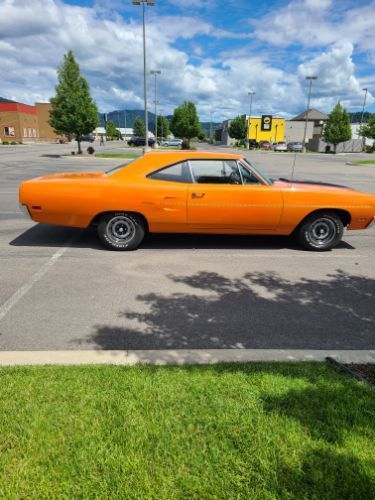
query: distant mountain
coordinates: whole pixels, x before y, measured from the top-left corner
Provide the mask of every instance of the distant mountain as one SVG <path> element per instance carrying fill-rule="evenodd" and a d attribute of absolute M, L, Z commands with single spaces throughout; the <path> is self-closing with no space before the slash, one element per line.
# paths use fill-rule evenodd
<path fill-rule="evenodd" d="M 350 122 L 353 123 L 360 123 L 361 119 L 362 112 L 349 112 L 348 115 L 349 113 Z M 372 114 L 368 112 L 364 112 L 363 117 L 363 123 L 367 123 L 371 115 Z"/>
<path fill-rule="evenodd" d="M 212 128 L 213 134 L 215 130 L 221 127 L 221 122 L 211 122 L 213 123 L 209 122 L 201 122 L 201 126 L 204 131 L 209 135 L 211 130 L 211 124 L 212 126 Z"/>
<path fill-rule="evenodd" d="M 105 114 L 108 121 L 112 120 L 117 128 L 125 128 L 125 124 L 127 128 L 133 128 L 136 117 L 140 117 L 143 122 L 144 120 L 144 111 L 141 109 L 137 110 L 116 110 L 106 113 L 99 113 L 100 124 L 101 128 L 105 126 Z M 148 115 L 148 127 L 150 131 L 153 131 L 155 127 L 155 114 L 149 110 Z M 201 122 L 202 129 L 209 135 L 210 132 L 211 122 Z M 221 123 L 216 122 L 212 122 L 212 127 L 213 131 L 214 131 L 221 126 Z M 167 115 L 166 118 L 170 121 L 173 115 Z"/>
<path fill-rule="evenodd" d="M 144 110 L 116 110 L 106 113 L 99 113 L 100 126 L 105 127 L 105 114 L 108 121 L 113 121 L 116 127 L 121 128 L 133 128 L 135 119 L 139 116 L 144 122 Z M 155 126 L 155 116 L 153 112 L 148 112 L 148 127 L 150 131 L 154 130 Z"/>

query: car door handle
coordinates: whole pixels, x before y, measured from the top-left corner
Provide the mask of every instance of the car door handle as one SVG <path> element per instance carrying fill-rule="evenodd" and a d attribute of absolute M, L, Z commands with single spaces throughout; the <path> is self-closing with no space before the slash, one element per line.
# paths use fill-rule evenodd
<path fill-rule="evenodd" d="M 193 200 L 195 198 L 203 198 L 205 195 L 205 193 L 194 193 L 193 191 L 192 196 Z"/>

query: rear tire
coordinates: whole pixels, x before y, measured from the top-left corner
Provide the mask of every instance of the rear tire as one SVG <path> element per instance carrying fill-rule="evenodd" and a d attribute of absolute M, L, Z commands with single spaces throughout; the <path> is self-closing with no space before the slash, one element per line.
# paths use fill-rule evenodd
<path fill-rule="evenodd" d="M 144 222 L 139 215 L 123 212 L 116 212 L 102 217 L 99 222 L 97 229 L 98 235 L 102 243 L 109 249 L 119 251 L 129 251 L 138 248 L 145 236 L 146 231 Z"/>
<path fill-rule="evenodd" d="M 344 226 L 342 220 L 336 213 L 327 211 L 313 214 L 306 219 L 301 225 L 298 231 L 298 239 L 302 246 L 311 251 L 328 251 L 338 245 L 343 235 Z"/>

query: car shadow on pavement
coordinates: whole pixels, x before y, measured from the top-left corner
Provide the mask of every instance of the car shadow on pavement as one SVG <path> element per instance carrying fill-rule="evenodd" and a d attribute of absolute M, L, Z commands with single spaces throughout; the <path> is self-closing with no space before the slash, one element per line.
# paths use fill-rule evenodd
<path fill-rule="evenodd" d="M 294 238 L 285 236 L 243 235 L 217 235 L 195 234 L 148 234 L 139 250 L 148 249 L 229 249 L 270 250 L 291 249 L 306 252 Z M 13 246 L 58 247 L 66 245 L 73 248 L 88 248 L 96 250 L 106 250 L 101 244 L 97 236 L 96 229 L 92 227 L 85 229 L 61 226 L 54 226 L 46 224 L 37 224 L 18 236 L 9 243 Z M 354 250 L 353 246 L 343 241 L 335 248 L 347 250 Z"/>
<path fill-rule="evenodd" d="M 93 228 L 85 229 L 61 226 L 54 226 L 46 224 L 36 224 L 12 240 L 9 244 L 13 246 L 50 247 L 59 247 L 66 246 L 74 248 L 88 248 L 102 251 L 107 250 L 101 245 Z"/>
<path fill-rule="evenodd" d="M 103 350 L 150 349 L 300 349 L 375 349 L 375 279 L 349 274 L 339 269 L 323 280 L 303 278 L 297 281 L 291 281 L 273 272 L 258 272 L 246 273 L 240 278 L 229 278 L 217 273 L 202 271 L 189 276 L 170 275 L 171 287 L 185 290 L 169 294 L 149 293 L 136 296 L 138 303 L 133 310 L 125 305 L 111 324 L 96 325 L 94 333 L 90 336 L 72 341 L 73 345 L 88 346 Z"/>

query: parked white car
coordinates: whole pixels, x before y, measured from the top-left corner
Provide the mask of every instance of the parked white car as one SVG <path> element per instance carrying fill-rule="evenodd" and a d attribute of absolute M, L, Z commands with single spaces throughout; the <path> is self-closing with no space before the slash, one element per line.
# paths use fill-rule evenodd
<path fill-rule="evenodd" d="M 273 143 L 272 147 L 274 151 L 286 151 L 288 150 L 286 142 L 276 142 L 274 143 Z"/>

